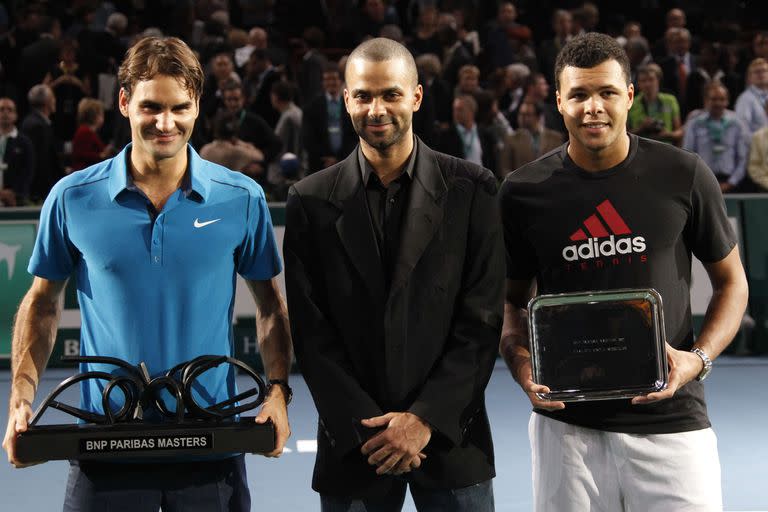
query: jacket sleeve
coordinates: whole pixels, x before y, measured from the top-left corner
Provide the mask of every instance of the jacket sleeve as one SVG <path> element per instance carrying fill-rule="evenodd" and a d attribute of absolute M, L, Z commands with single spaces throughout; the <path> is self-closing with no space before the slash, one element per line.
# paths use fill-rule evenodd
<path fill-rule="evenodd" d="M 503 238 L 496 197 L 497 189 L 495 180 L 488 172 L 477 185 L 471 208 L 467 244 L 468 249 L 463 270 L 462 285 L 452 322 L 451 331 L 442 357 L 435 367 L 409 411 L 426 421 L 454 444 L 460 444 L 474 418 L 484 406 L 484 392 L 491 375 L 497 357 L 503 314 L 504 284 L 505 280 Z"/>
<path fill-rule="evenodd" d="M 328 314 L 325 299 L 327 292 L 322 270 L 317 265 L 317 250 L 314 246 L 310 223 L 299 193 L 291 186 L 286 205 L 286 223 L 284 245 L 285 278 L 291 330 L 295 354 L 303 375 L 311 392 L 320 417 L 321 425 L 333 448 L 341 457 L 358 448 L 372 433 L 360 425 L 360 420 L 384 414 L 372 398 L 359 384 L 337 329 Z"/>

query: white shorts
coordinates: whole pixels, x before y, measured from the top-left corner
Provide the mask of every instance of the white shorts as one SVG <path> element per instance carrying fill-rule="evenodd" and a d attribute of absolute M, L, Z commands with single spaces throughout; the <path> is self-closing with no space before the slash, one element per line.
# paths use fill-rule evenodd
<path fill-rule="evenodd" d="M 668 434 L 632 434 L 608 432 L 585 428 L 558 421 L 533 412 L 528 426 L 532 453 L 534 510 L 540 512 L 722 512 L 721 476 L 716 437 L 711 428 L 687 432 Z"/>

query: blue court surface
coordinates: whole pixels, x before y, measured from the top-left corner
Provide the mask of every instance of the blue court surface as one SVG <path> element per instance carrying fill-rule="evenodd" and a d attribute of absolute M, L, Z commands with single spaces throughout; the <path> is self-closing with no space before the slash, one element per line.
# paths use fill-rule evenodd
<path fill-rule="evenodd" d="M 718 437 L 722 469 L 724 503 L 726 511 L 768 511 L 768 358 L 737 358 L 724 356 L 716 361 L 716 367 L 706 385 L 710 416 Z M 247 458 L 253 510 L 278 510 L 282 512 L 319 510 L 319 498 L 310 488 L 314 454 L 314 442 L 316 430 L 316 414 L 310 395 L 302 378 L 294 374 L 291 383 L 296 394 L 289 410 L 293 434 L 288 444 L 290 450 L 277 460 L 252 455 Z M 487 400 L 496 449 L 497 477 L 494 482 L 497 512 L 526 512 L 532 509 L 530 477 L 530 454 L 527 437 L 527 425 L 530 411 L 529 403 L 500 361 L 495 370 L 487 392 Z M 34 512 L 60 510 L 66 482 L 68 466 L 67 462 L 51 462 L 18 471 L 5 462 L 0 464 L 0 510 Z M 51 370 L 45 374 L 38 397 L 43 397 L 59 382 L 72 373 L 68 370 Z M 7 422 L 7 405 L 9 386 L 9 372 L 3 370 L 0 374 L 0 416 L 4 428 Z M 66 421 L 53 410 L 47 422 L 53 423 Z M 403 510 L 416 511 L 409 498 Z"/>

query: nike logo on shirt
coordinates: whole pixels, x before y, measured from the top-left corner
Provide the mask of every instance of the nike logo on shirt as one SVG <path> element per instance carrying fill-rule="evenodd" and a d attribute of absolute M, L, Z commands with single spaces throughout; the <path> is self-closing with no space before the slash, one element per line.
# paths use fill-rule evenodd
<path fill-rule="evenodd" d="M 193 224 L 195 228 L 201 228 L 221 220 L 220 218 L 218 219 L 211 220 L 209 221 L 201 222 L 196 218 Z"/>

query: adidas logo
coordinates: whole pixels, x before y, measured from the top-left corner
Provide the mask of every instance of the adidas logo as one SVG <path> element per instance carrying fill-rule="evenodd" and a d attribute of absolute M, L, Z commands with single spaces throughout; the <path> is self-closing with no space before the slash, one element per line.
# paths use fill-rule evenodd
<path fill-rule="evenodd" d="M 642 253 L 646 251 L 646 245 L 645 238 L 641 236 L 627 236 L 633 233 L 608 199 L 597 205 L 596 212 L 583 221 L 583 228 L 579 228 L 569 237 L 572 242 L 584 242 L 579 244 L 567 245 L 562 252 L 563 258 L 569 262 L 636 253 Z"/>

